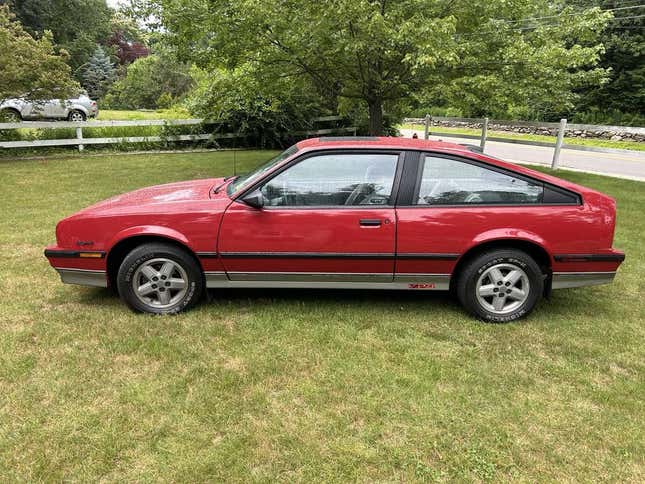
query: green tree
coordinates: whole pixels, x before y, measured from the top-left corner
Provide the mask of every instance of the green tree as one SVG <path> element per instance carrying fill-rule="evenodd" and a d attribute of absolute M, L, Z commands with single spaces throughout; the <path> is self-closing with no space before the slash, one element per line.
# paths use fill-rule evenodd
<path fill-rule="evenodd" d="M 322 0 L 314 2 L 307 0 L 195 0 L 189 3 L 172 0 L 155 0 L 161 10 L 160 18 L 171 39 L 182 49 L 183 55 L 209 70 L 253 63 L 266 84 L 284 77 L 307 76 L 323 96 L 340 99 L 341 105 L 355 107 L 357 101 L 368 112 L 370 133 L 382 133 L 384 108 L 393 110 L 412 95 L 429 86 L 442 90 L 442 95 L 467 100 L 463 93 L 489 102 L 485 109 L 521 102 L 527 96 L 536 101 L 542 96 L 559 96 L 563 105 L 573 101 L 572 91 L 582 85 L 601 82 L 606 71 L 592 68 L 602 50 L 596 39 L 610 15 L 593 8 L 570 16 L 568 8 L 558 19 L 558 29 L 533 19 L 562 11 L 555 3 L 545 0 L 476 0 L 467 2 L 438 0 Z"/>
<path fill-rule="evenodd" d="M 604 84 L 583 90 L 579 110 L 603 112 L 616 111 L 643 116 L 645 112 L 645 7 L 644 2 L 633 4 L 627 4 L 623 1 L 611 0 L 584 0 L 579 3 L 581 8 L 597 7 L 613 12 L 614 16 L 608 27 L 602 34 L 601 40 L 606 49 L 600 58 L 600 65 L 610 70 L 609 81 Z"/>
<path fill-rule="evenodd" d="M 15 97 L 22 97 L 34 100 L 68 97 L 80 88 L 70 75 L 70 69 L 66 62 L 66 52 L 55 53 L 52 43 L 51 34 L 47 32 L 38 40 L 34 39 L 13 17 L 7 6 L 0 6 L 0 77 L 0 100 Z"/>
<path fill-rule="evenodd" d="M 55 44 L 69 52 L 69 63 L 75 73 L 80 74 L 77 69 L 85 64 L 96 48 L 96 44 L 105 41 L 110 34 L 110 21 L 113 12 L 107 5 L 105 0 L 0 0 L 0 3 L 8 4 L 26 30 L 37 38 L 47 31 L 51 31 Z"/>
<path fill-rule="evenodd" d="M 101 46 L 97 46 L 94 53 L 85 65 L 81 67 L 81 73 L 82 85 L 87 91 L 89 96 L 93 99 L 102 99 L 110 86 L 116 80 L 116 69 Z"/>
<path fill-rule="evenodd" d="M 253 146 L 270 147 L 282 147 L 293 144 L 294 138 L 290 133 L 312 129 L 312 119 L 320 116 L 333 114 L 333 108 L 329 109 L 306 77 L 277 79 L 267 84 L 252 64 L 247 63 L 232 69 L 220 69 L 207 73 L 200 71 L 195 73 L 196 85 L 184 103 L 191 113 L 215 121 L 219 131 L 227 133 L 234 132 L 244 135 L 244 142 Z"/>
<path fill-rule="evenodd" d="M 161 107 L 167 107 L 168 102 L 177 101 L 192 87 L 193 81 L 188 64 L 178 61 L 168 54 L 162 53 L 152 55 L 138 59 L 128 66 L 126 76 L 115 83 L 112 87 L 106 101 L 111 106 L 124 109 L 137 109 L 144 108 L 155 109 Z M 163 105 L 159 105 L 160 97 Z"/>

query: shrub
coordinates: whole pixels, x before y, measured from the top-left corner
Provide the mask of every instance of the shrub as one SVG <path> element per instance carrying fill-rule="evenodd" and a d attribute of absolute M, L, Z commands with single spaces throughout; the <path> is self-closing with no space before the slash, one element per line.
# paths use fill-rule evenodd
<path fill-rule="evenodd" d="M 641 114 L 625 113 L 618 110 L 605 110 L 595 109 L 588 111 L 574 114 L 571 120 L 572 123 L 589 124 L 615 125 L 622 126 L 645 126 L 645 115 Z"/>
<path fill-rule="evenodd" d="M 104 101 L 104 106 L 113 109 L 139 109 L 144 108 L 149 109 L 166 108 L 181 100 L 194 84 L 189 65 L 175 60 L 170 55 L 151 55 L 138 59 L 128 66 L 126 76 L 122 79 L 114 83 Z"/>
<path fill-rule="evenodd" d="M 269 86 L 259 79 L 251 66 L 246 65 L 234 70 L 219 70 L 207 76 L 202 74 L 197 86 L 186 100 L 185 105 L 191 113 L 205 118 L 212 122 L 216 133 L 238 133 L 243 136 L 235 143 L 264 148 L 283 147 L 292 144 L 297 137 L 293 133 L 313 129 L 312 118 L 324 115 L 335 114 L 334 109 L 327 106 L 324 101 L 304 79 L 284 78 Z"/>

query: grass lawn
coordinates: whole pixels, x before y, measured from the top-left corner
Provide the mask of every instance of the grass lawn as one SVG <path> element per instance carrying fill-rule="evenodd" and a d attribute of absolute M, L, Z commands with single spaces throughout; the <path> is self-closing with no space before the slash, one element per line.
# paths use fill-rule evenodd
<path fill-rule="evenodd" d="M 186 111 L 179 108 L 174 108 L 172 109 L 160 109 L 152 111 L 124 110 L 100 110 L 99 113 L 98 120 L 139 120 L 162 119 L 185 119 L 194 118 Z"/>
<path fill-rule="evenodd" d="M 602 139 L 565 137 L 564 144 L 575 145 L 588 146 L 645 151 L 645 143 L 633 141 L 614 141 Z M 555 144 L 555 136 L 550 136 L 529 134 L 515 133 L 504 131 L 500 131 L 488 130 L 488 137 L 499 137 L 523 140 L 528 141 L 537 141 L 551 143 Z M 481 129 L 465 128 L 455 128 L 439 126 L 433 126 L 431 130 L 431 134 L 438 134 L 445 133 L 458 135 L 460 134 L 481 136 Z M 404 124 L 398 127 L 404 129 L 416 130 L 423 134 L 424 126 L 419 124 Z"/>
<path fill-rule="evenodd" d="M 554 292 L 551 301 L 542 301 L 530 318 L 510 325 L 488 325 L 471 320 L 446 294 L 393 292 L 277 291 L 226 290 L 191 312 L 173 317 L 134 315 L 106 290 L 63 285 L 42 254 L 44 245 L 54 240 L 55 221 L 97 200 L 145 185 L 232 173 L 232 152 L 190 154 L 129 155 L 32 161 L 1 161 L 2 189 L 0 307 L 0 474 L 4 480 L 149 481 L 432 481 L 645 481 L 645 378 L 645 244 L 645 183 L 560 171 L 562 177 L 595 187 L 617 198 L 619 210 L 615 245 L 628 253 L 614 285 Z M 270 152 L 237 152 L 238 168 L 247 169 L 272 156 Z"/>

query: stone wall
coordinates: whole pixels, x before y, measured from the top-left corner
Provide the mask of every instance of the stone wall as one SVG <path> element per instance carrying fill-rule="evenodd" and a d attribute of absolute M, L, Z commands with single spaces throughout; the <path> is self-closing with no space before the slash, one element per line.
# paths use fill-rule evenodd
<path fill-rule="evenodd" d="M 571 124 L 567 126 L 565 137 L 605 139 L 615 141 L 628 141 L 645 142 L 645 128 L 622 127 L 618 126 L 586 125 Z M 520 122 L 516 125 L 509 121 L 489 121 L 488 131 L 502 131 L 526 134 L 532 134 L 550 136 L 557 136 L 558 123 L 544 123 L 540 125 L 536 123 L 524 123 Z M 469 128 L 481 130 L 483 122 L 475 120 L 457 120 L 432 118 L 432 126 L 439 126 L 461 128 Z M 406 118 L 405 122 L 416 124 L 424 124 L 424 118 Z"/>

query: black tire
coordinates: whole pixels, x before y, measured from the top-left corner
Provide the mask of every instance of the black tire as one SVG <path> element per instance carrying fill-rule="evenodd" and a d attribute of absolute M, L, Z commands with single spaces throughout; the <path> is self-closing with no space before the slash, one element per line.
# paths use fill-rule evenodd
<path fill-rule="evenodd" d="M 8 108 L 0 111 L 0 122 L 21 122 L 22 118 L 21 114 L 17 110 Z"/>
<path fill-rule="evenodd" d="M 80 115 L 82 119 L 80 120 L 82 121 L 86 121 L 86 116 L 84 112 L 75 109 L 69 112 L 67 117 L 68 121 L 73 121 L 73 119 L 72 118 L 76 116 L 74 115 Z"/>
<path fill-rule="evenodd" d="M 544 284 L 544 276 L 537 263 L 529 255 L 522 251 L 513 249 L 498 249 L 483 253 L 470 260 L 463 268 L 458 276 L 456 287 L 457 295 L 459 300 L 466 310 L 480 319 L 488 322 L 501 323 L 511 322 L 527 315 L 531 312 L 543 292 Z M 500 309 L 493 308 L 494 304 L 503 305 Z M 519 277 L 518 281 L 510 284 L 515 277 Z M 499 274 L 505 277 L 500 279 Z"/>
<path fill-rule="evenodd" d="M 122 262 L 117 275 L 117 285 L 120 298 L 132 309 L 136 311 L 157 314 L 174 314 L 188 309 L 196 304 L 202 297 L 204 290 L 204 281 L 203 274 L 199 265 L 192 255 L 174 245 L 162 243 L 148 243 L 133 249 Z M 180 281 L 185 281 L 185 289 L 167 288 L 162 285 L 170 285 L 172 280 L 173 285 Z M 149 294 L 140 296 L 135 293 L 135 286 L 149 290 Z M 162 271 L 168 265 L 173 271 L 166 276 L 162 276 Z M 147 276 L 149 270 L 157 271 L 156 280 Z M 164 296 L 168 299 L 163 301 Z"/>

